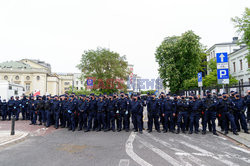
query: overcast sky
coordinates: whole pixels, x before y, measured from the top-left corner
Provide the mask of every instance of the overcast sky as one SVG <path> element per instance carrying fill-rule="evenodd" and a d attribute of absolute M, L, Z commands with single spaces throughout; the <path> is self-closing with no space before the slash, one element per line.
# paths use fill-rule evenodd
<path fill-rule="evenodd" d="M 179 35 L 188 30 L 192 30 L 202 38 L 201 42 L 208 47 L 216 43 L 225 42 L 230 42 L 233 36 L 237 35 L 230 18 L 236 16 L 240 16 L 244 11 L 244 7 L 250 7 L 250 0 L 0 0 L 0 61 L 15 60 L 19 60 L 25 58 L 39 59 L 51 64 L 53 72 L 79 72 L 75 66 L 79 63 L 83 50 L 94 49 L 98 47 L 105 47 L 117 52 L 121 55 L 126 55 L 129 63 L 134 65 L 134 73 L 136 73 L 144 78 L 154 78 L 158 76 L 157 66 L 154 55 L 156 48 L 166 36 Z"/>

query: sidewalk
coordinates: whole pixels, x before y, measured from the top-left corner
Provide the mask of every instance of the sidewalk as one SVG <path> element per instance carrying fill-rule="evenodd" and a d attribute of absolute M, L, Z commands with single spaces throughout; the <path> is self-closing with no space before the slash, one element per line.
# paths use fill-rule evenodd
<path fill-rule="evenodd" d="M 217 131 L 221 134 L 223 134 L 224 136 L 229 138 L 232 139 L 237 142 L 241 144 L 247 146 L 245 147 L 250 148 L 250 134 L 247 134 L 242 132 L 238 132 L 239 135 L 235 135 L 231 132 L 230 132 L 226 135 L 225 136 L 224 133 L 225 132 Z"/>
<path fill-rule="evenodd" d="M 29 133 L 27 132 L 19 131 L 15 131 L 15 135 L 10 135 L 10 131 L 4 130 L 5 131 L 0 131 L 0 149 L 16 143 L 24 141 L 29 135 Z"/>

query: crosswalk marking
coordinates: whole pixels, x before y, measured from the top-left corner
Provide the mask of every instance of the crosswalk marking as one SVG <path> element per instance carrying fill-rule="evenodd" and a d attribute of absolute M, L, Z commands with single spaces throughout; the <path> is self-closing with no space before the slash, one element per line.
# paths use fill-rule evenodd
<path fill-rule="evenodd" d="M 138 138 L 141 143 L 148 148 L 160 156 L 172 165 L 175 166 L 181 166 L 182 164 L 178 161 L 173 158 L 161 150 L 149 143 L 144 141 L 141 137 L 137 136 L 136 138 Z"/>
<path fill-rule="evenodd" d="M 131 133 L 127 141 L 126 142 L 126 147 L 125 145 L 126 151 L 126 153 L 136 162 L 140 165 L 143 166 L 153 166 L 138 156 L 133 150 L 133 142 L 135 138 L 136 134 L 137 133 L 131 132 Z"/>

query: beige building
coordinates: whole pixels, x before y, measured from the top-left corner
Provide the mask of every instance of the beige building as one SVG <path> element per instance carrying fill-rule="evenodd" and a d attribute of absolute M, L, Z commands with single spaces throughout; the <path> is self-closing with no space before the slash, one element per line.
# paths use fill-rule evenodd
<path fill-rule="evenodd" d="M 8 82 L 17 84 L 21 85 L 25 87 L 25 93 L 26 95 L 33 94 L 38 91 L 40 91 L 40 94 L 43 95 L 51 94 L 52 95 L 60 95 L 65 93 L 65 91 L 68 91 L 70 86 L 72 86 L 74 77 L 74 74 L 62 74 L 52 73 L 50 64 L 43 62 L 45 61 L 27 59 L 23 59 L 19 61 L 11 61 L 0 63 L 0 80 L 7 80 Z"/>

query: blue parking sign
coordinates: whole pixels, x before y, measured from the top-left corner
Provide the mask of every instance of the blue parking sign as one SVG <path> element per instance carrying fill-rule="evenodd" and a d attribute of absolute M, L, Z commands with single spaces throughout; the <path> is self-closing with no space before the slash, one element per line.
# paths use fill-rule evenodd
<path fill-rule="evenodd" d="M 88 79 L 87 82 L 87 86 L 93 86 L 93 79 Z"/>
<path fill-rule="evenodd" d="M 198 74 L 198 82 L 202 82 L 202 72 L 201 72 L 199 73 Z"/>
<path fill-rule="evenodd" d="M 229 70 L 227 69 L 217 69 L 217 75 L 218 79 L 229 79 Z"/>

